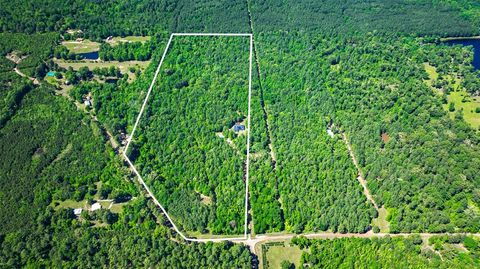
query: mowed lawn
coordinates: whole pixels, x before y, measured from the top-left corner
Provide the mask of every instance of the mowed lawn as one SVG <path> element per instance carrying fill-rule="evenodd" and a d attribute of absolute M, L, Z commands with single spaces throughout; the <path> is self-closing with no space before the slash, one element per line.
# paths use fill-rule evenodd
<path fill-rule="evenodd" d="M 480 107 L 480 97 L 472 97 L 464 90 L 459 90 L 455 91 L 451 91 L 447 97 L 448 103 L 444 105 L 444 109 L 448 111 L 448 104 L 452 102 L 455 107 L 455 111 L 449 113 L 452 118 L 453 118 L 458 110 L 463 109 L 463 116 L 466 122 L 471 125 L 473 129 L 478 130 L 480 126 L 480 113 L 476 113 L 475 110 Z"/>
<path fill-rule="evenodd" d="M 135 74 L 129 72 L 129 67 L 135 67 L 143 71 L 147 68 L 151 61 L 126 61 L 122 62 L 116 61 L 104 61 L 100 62 L 94 61 L 67 61 L 59 59 L 55 59 L 55 63 L 56 63 L 61 67 L 68 69 L 68 67 L 72 67 L 75 70 L 79 70 L 80 68 L 85 66 L 92 70 L 96 68 L 108 68 L 112 66 L 118 67 L 122 74 L 129 74 L 129 82 L 130 82 L 136 79 Z"/>
<path fill-rule="evenodd" d="M 72 67 L 75 71 L 85 66 L 92 70 L 95 68 L 108 68 L 112 66 L 118 67 L 122 73 L 126 73 L 130 67 L 135 67 L 139 68 L 143 70 L 149 65 L 150 61 L 125 61 L 121 62 L 117 61 L 104 61 L 100 62 L 92 61 L 67 61 L 58 59 L 54 61 L 60 66 L 64 68 Z"/>
<path fill-rule="evenodd" d="M 139 42 L 144 43 L 150 40 L 152 38 L 149 36 L 128 36 L 124 37 L 114 37 L 106 42 L 112 46 L 114 46 L 122 43 L 135 42 Z"/>
<path fill-rule="evenodd" d="M 429 78 L 426 82 L 428 86 L 432 87 L 433 82 L 438 79 L 438 74 L 435 67 L 432 66 L 428 63 L 424 63 L 424 67 L 429 77 Z"/>
<path fill-rule="evenodd" d="M 379 213 L 377 218 L 372 220 L 372 225 L 375 226 L 379 227 L 381 233 L 388 233 L 389 231 L 389 222 L 385 219 L 387 219 L 388 211 L 383 207 L 382 207 L 378 210 L 378 214 Z"/>
<path fill-rule="evenodd" d="M 264 255 L 265 255 L 268 263 L 268 267 L 264 265 L 264 269 L 276 269 L 281 268 L 282 261 L 286 260 L 291 262 L 295 264 L 295 268 L 300 268 L 300 262 L 301 256 L 303 251 L 297 246 L 270 246 Z M 288 245 L 288 243 L 285 244 Z"/>
<path fill-rule="evenodd" d="M 90 52 L 97 51 L 100 49 L 100 43 L 94 42 L 87 39 L 86 39 L 82 41 L 63 41 L 62 44 L 64 46 L 71 52 L 75 54 L 86 53 Z"/>
<path fill-rule="evenodd" d="M 451 92 L 447 96 L 448 103 L 443 106 L 444 110 L 448 112 L 453 119 L 458 110 L 463 110 L 463 116 L 465 121 L 472 126 L 472 129 L 479 130 L 480 126 L 480 113 L 476 113 L 476 109 L 480 107 L 480 97 L 473 97 L 468 94 L 465 89 L 461 88 L 461 79 L 457 78 L 453 79 L 454 82 L 451 86 L 456 90 Z M 425 81 L 427 85 L 437 92 L 441 93 L 433 87 L 433 82 L 437 80 L 439 76 L 437 72 L 435 67 L 430 65 L 429 63 L 424 63 L 424 67 L 429 77 L 429 79 Z M 451 112 L 449 110 L 449 103 L 453 102 L 455 107 L 455 111 Z M 451 76 L 447 76 L 448 80 L 452 80 Z"/>

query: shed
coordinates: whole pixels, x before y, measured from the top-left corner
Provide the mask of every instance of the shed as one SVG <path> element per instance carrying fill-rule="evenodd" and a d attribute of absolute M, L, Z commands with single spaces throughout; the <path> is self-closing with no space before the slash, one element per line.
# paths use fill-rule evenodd
<path fill-rule="evenodd" d="M 91 211 L 95 211 L 99 209 L 101 209 L 101 204 L 97 202 L 93 204 L 92 203 L 91 210 Z"/>
<path fill-rule="evenodd" d="M 48 77 L 54 77 L 55 76 L 55 72 L 53 71 L 49 71 L 47 74 Z"/>
<path fill-rule="evenodd" d="M 74 209 L 74 214 L 78 216 L 79 215 L 82 213 L 83 209 L 81 208 L 78 208 Z"/>
<path fill-rule="evenodd" d="M 327 134 L 331 137 L 333 138 L 334 136 L 334 134 L 332 130 L 331 129 L 327 129 Z"/>
<path fill-rule="evenodd" d="M 234 132 L 244 131 L 245 129 L 245 125 L 239 124 L 235 124 L 233 127 Z"/>

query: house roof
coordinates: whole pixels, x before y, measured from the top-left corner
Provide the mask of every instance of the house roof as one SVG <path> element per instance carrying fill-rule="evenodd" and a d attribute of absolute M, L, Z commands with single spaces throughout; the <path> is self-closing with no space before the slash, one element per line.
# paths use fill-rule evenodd
<path fill-rule="evenodd" d="M 92 203 L 91 210 L 91 211 L 95 211 L 96 210 L 101 209 L 101 204 L 97 202 L 93 204 Z"/>
<path fill-rule="evenodd" d="M 83 209 L 81 208 L 78 208 L 74 209 L 74 214 L 76 215 L 80 215 L 81 214 Z"/>
<path fill-rule="evenodd" d="M 246 130 L 245 129 L 245 125 L 239 124 L 235 124 L 233 127 L 234 131 Z"/>

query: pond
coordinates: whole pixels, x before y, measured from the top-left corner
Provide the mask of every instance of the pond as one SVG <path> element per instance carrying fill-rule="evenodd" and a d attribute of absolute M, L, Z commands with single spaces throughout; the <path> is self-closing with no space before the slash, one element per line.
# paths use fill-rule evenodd
<path fill-rule="evenodd" d="M 473 46 L 474 50 L 474 54 L 473 65 L 476 70 L 480 69 L 480 39 L 476 38 L 472 38 L 470 39 L 453 39 L 442 42 L 443 44 L 450 45 L 458 45 L 469 46 Z"/>
<path fill-rule="evenodd" d="M 93 52 L 84 53 L 80 53 L 77 55 L 79 55 L 83 58 L 81 59 L 96 60 L 99 58 L 99 54 L 98 51 L 91 51 Z"/>

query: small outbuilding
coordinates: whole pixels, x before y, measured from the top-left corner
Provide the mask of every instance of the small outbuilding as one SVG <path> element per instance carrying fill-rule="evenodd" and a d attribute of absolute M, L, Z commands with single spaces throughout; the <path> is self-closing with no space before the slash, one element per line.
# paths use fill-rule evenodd
<path fill-rule="evenodd" d="M 82 208 L 78 208 L 74 209 L 74 214 L 78 216 L 81 215 L 81 214 L 83 210 Z"/>
<path fill-rule="evenodd" d="M 332 139 L 334 136 L 334 134 L 332 130 L 331 129 L 327 129 L 327 133 Z"/>
<path fill-rule="evenodd" d="M 97 202 L 93 204 L 92 203 L 91 210 L 91 211 L 95 211 L 101 209 L 101 204 Z"/>

